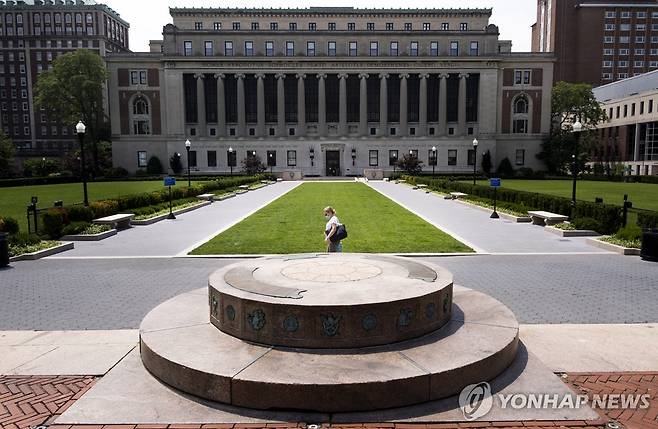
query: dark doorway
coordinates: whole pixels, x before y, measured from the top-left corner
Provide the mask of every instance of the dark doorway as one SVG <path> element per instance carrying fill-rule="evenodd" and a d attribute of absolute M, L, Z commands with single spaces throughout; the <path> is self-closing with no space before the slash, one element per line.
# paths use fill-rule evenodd
<path fill-rule="evenodd" d="M 326 151 L 326 176 L 341 176 L 340 169 L 340 151 Z"/>

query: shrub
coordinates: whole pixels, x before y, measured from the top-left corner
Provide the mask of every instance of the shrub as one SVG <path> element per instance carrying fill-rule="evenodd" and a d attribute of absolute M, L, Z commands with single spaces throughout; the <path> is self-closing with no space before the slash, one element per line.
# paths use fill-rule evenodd
<path fill-rule="evenodd" d="M 10 235 L 8 241 L 9 245 L 13 246 L 22 247 L 33 245 L 40 243 L 41 239 L 35 234 L 31 234 L 20 232 L 13 235 Z"/>
<path fill-rule="evenodd" d="M 174 173 L 175 174 L 180 174 L 180 173 L 183 169 L 183 167 L 180 153 L 175 153 L 171 156 L 170 161 L 170 167 Z"/>
<path fill-rule="evenodd" d="M 129 176 L 129 173 L 125 168 L 121 167 L 112 167 L 105 170 L 104 175 L 107 178 L 124 178 Z"/>
<path fill-rule="evenodd" d="M 90 224 L 87 222 L 71 222 L 71 223 L 65 226 L 62 230 L 62 235 L 74 235 L 81 234 Z"/>
<path fill-rule="evenodd" d="M 483 154 L 482 159 L 481 166 L 482 170 L 487 176 L 489 175 L 491 171 L 492 165 L 491 155 L 489 150 L 488 150 Z"/>
<path fill-rule="evenodd" d="M 45 233 L 52 239 L 57 239 L 62 236 L 63 229 L 66 224 L 68 224 L 68 219 L 66 215 L 66 210 L 59 208 L 49 208 L 42 216 L 42 221 L 44 228 Z"/>
<path fill-rule="evenodd" d="M 138 169 L 137 171 L 136 169 L 135 176 L 138 177 L 144 177 L 149 175 L 147 171 L 143 169 Z"/>
<path fill-rule="evenodd" d="M 9 217 L 0 217 L 0 232 L 3 232 L 11 234 L 17 234 L 19 231 L 19 225 L 17 220 L 13 218 Z"/>
<path fill-rule="evenodd" d="M 514 170 L 510 161 L 506 156 L 500 163 L 497 170 L 497 174 L 501 177 L 512 177 L 514 174 Z"/>
<path fill-rule="evenodd" d="M 637 223 L 641 228 L 650 229 L 658 228 L 658 212 L 640 211 L 642 212 L 638 212 L 638 216 Z"/>
<path fill-rule="evenodd" d="M 57 161 L 43 158 L 41 159 L 34 158 L 24 161 L 23 166 L 24 172 L 24 176 L 29 177 L 36 176 L 40 177 L 44 177 L 57 172 L 61 169 L 60 165 Z"/>
<path fill-rule="evenodd" d="M 163 167 L 161 162 L 158 157 L 155 156 L 151 156 L 148 161 L 147 165 L 146 172 L 151 175 L 158 175 L 163 173 Z"/>
<path fill-rule="evenodd" d="M 623 240 L 627 240 L 631 241 L 640 239 L 642 236 L 642 230 L 639 226 L 632 224 L 627 224 L 627 226 L 619 229 L 615 235 L 616 238 Z"/>
<path fill-rule="evenodd" d="M 535 173 L 534 172 L 532 168 L 524 167 L 522 168 L 521 168 L 517 171 L 517 175 L 522 178 L 533 178 Z"/>
<path fill-rule="evenodd" d="M 416 156 L 412 154 L 404 154 L 401 159 L 397 160 L 397 167 L 402 170 L 409 174 L 419 174 L 422 170 L 423 166 L 423 162 Z"/>
<path fill-rule="evenodd" d="M 101 201 L 97 201 L 90 203 L 90 207 L 93 211 L 94 215 L 98 218 L 107 216 L 118 213 L 119 207 L 117 201 L 113 200 L 103 200 Z"/>
<path fill-rule="evenodd" d="M 73 206 L 65 208 L 68 213 L 68 217 L 71 222 L 85 222 L 90 223 L 94 218 L 94 211 L 90 207 L 80 206 Z"/>
<path fill-rule="evenodd" d="M 597 220 L 592 218 L 586 217 L 577 217 L 572 220 L 572 224 L 574 225 L 576 229 L 581 230 L 585 230 L 600 231 L 602 228 L 601 223 Z"/>
<path fill-rule="evenodd" d="M 248 156 L 241 161 L 242 167 L 246 174 L 252 175 L 260 173 L 264 171 L 267 167 L 262 162 L 259 156 L 254 155 L 252 156 Z"/>

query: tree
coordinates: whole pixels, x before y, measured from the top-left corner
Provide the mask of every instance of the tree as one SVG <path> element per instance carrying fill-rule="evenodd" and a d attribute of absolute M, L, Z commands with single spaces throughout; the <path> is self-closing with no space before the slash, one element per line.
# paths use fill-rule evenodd
<path fill-rule="evenodd" d="M 423 162 L 416 156 L 412 154 L 404 154 L 401 159 L 397 160 L 397 166 L 408 174 L 411 175 L 416 175 L 422 172 L 422 166 Z"/>
<path fill-rule="evenodd" d="M 153 175 L 157 175 L 162 174 L 163 170 L 162 164 L 157 156 L 151 156 L 148 161 L 146 170 L 149 174 Z"/>
<path fill-rule="evenodd" d="M 481 168 L 486 175 L 489 176 L 491 171 L 492 166 L 492 162 L 491 155 L 489 150 L 487 150 L 482 156 Z"/>
<path fill-rule="evenodd" d="M 15 152 L 15 148 L 13 143 L 11 139 L 5 135 L 1 129 L 0 132 L 0 177 L 9 177 L 13 175 L 13 157 Z"/>
<path fill-rule="evenodd" d="M 267 167 L 263 164 L 259 156 L 253 155 L 254 156 L 249 156 L 245 158 L 241 161 L 242 167 L 247 174 L 252 175 L 265 171 Z"/>
<path fill-rule="evenodd" d="M 569 169 L 572 162 L 572 153 L 577 152 L 577 160 L 580 172 L 587 161 L 587 153 L 596 143 L 595 134 L 588 131 L 595 129 L 598 123 L 606 119 L 605 113 L 596 99 L 589 84 L 575 84 L 564 82 L 558 82 L 552 90 L 551 113 L 551 131 L 549 139 L 542 144 L 542 152 L 536 156 L 544 162 L 551 173 L 564 173 Z M 577 149 L 572 126 L 576 121 L 580 121 L 583 127 Z"/>
<path fill-rule="evenodd" d="M 43 159 L 33 158 L 24 161 L 23 166 L 23 173 L 25 177 L 46 177 L 51 174 L 57 173 L 62 169 L 58 161 L 51 159 L 41 158 Z"/>
<path fill-rule="evenodd" d="M 183 167 L 181 159 L 181 154 L 177 152 L 171 156 L 169 164 L 170 164 L 170 167 L 174 173 L 175 174 L 180 174 L 183 169 Z"/>
<path fill-rule="evenodd" d="M 37 108 L 44 107 L 49 118 L 64 124 L 74 125 L 80 120 L 84 122 L 86 126 L 85 140 L 92 143 L 92 174 L 94 175 L 99 171 L 98 141 L 105 131 L 106 116 L 103 111 L 103 89 L 108 75 L 100 55 L 88 50 L 81 49 L 61 56 L 54 61 L 52 70 L 41 73 L 35 86 L 35 103 Z"/>
<path fill-rule="evenodd" d="M 505 157 L 500 163 L 497 170 L 497 174 L 501 177 L 506 178 L 515 176 L 514 175 L 514 170 L 510 161 L 509 158 Z"/>

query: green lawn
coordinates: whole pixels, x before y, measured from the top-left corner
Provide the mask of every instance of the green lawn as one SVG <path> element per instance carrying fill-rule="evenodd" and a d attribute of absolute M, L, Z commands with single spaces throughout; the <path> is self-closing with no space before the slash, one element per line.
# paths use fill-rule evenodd
<path fill-rule="evenodd" d="M 606 182 L 579 180 L 577 184 L 577 200 L 594 202 L 596 197 L 601 197 L 608 204 L 623 205 L 623 194 L 628 194 L 630 200 L 635 208 L 658 211 L 658 184 L 611 182 Z M 502 187 L 512 189 L 553 195 L 571 198 L 572 190 L 572 180 L 530 180 L 502 179 Z M 479 184 L 488 185 L 488 181 L 480 181 Z"/>
<path fill-rule="evenodd" d="M 66 206 L 83 202 L 83 188 L 81 183 L 65 183 L 67 184 L 43 185 L 28 186 L 18 187 L 0 188 L 0 215 L 17 218 L 23 231 L 27 228 L 26 213 L 26 207 L 30 202 L 31 196 L 37 196 L 39 200 L 38 208 L 52 207 L 54 200 L 62 200 Z M 117 181 L 115 182 L 96 182 L 88 183 L 88 195 L 90 201 L 98 200 L 120 196 L 164 189 L 163 181 Z M 187 181 L 179 182 L 182 186 L 187 186 Z"/>
<path fill-rule="evenodd" d="M 343 252 L 376 252 L 389 253 L 422 252 L 444 253 L 457 252 L 471 252 L 471 249 L 362 183 L 305 183 L 193 251 L 190 254 L 269 254 L 321 252 L 325 251 L 323 231 L 326 223 L 322 211 L 325 206 L 330 205 L 334 207 L 340 220 L 347 227 L 348 237 L 343 243 Z"/>

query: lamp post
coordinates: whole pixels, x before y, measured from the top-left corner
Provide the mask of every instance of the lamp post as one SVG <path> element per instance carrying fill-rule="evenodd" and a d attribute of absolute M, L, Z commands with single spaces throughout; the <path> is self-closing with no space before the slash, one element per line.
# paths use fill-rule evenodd
<path fill-rule="evenodd" d="M 355 160 L 357 155 L 356 153 L 356 149 L 354 148 L 353 147 L 351 151 L 351 155 L 353 162 L 353 167 L 355 164 Z"/>
<path fill-rule="evenodd" d="M 273 153 L 270 152 L 268 155 L 268 161 L 270 168 L 270 172 L 272 176 L 273 173 Z"/>
<path fill-rule="evenodd" d="M 314 161 L 315 153 L 314 148 L 310 148 L 309 153 L 309 154 L 310 159 L 311 163 L 312 168 L 314 165 Z"/>
<path fill-rule="evenodd" d="M 474 167 L 473 168 L 473 185 L 476 185 L 477 165 L 477 152 L 478 142 L 477 138 L 474 138 L 473 143 L 472 141 L 474 153 L 473 158 L 474 156 L 473 163 Z"/>
<path fill-rule="evenodd" d="M 76 130 L 80 144 L 81 171 L 82 180 L 83 182 L 84 206 L 88 206 L 88 196 L 86 176 L 86 165 L 84 151 L 84 139 L 86 128 L 85 124 L 80 120 L 76 126 Z"/>
<path fill-rule="evenodd" d="M 434 145 L 431 149 L 432 153 L 432 163 L 431 161 L 432 167 L 432 175 L 434 178 L 435 174 L 435 168 L 437 164 L 437 150 L 435 146 Z"/>
<path fill-rule="evenodd" d="M 233 173 L 234 162 L 233 155 L 234 151 L 232 147 L 229 147 L 228 152 L 228 162 L 230 169 L 230 174 L 232 177 Z"/>
<path fill-rule="evenodd" d="M 190 163 L 190 151 L 191 143 L 189 139 L 185 140 L 185 145 L 187 153 L 187 167 L 188 183 L 188 187 L 191 187 L 191 182 Z"/>
<path fill-rule="evenodd" d="M 576 203 L 576 194 L 577 178 L 578 172 L 577 159 L 579 144 L 580 137 L 582 130 L 582 123 L 578 119 L 572 126 L 575 138 L 574 150 L 572 156 L 572 174 L 573 178 L 572 189 L 572 206 L 575 207 Z"/>
<path fill-rule="evenodd" d="M 394 173 L 396 172 L 397 160 L 397 153 L 394 153 L 393 156 L 393 161 Z"/>

